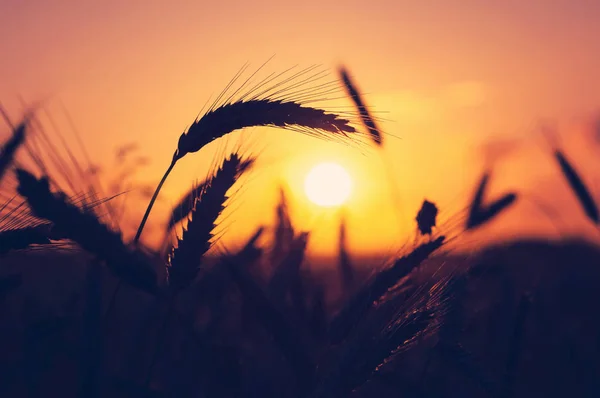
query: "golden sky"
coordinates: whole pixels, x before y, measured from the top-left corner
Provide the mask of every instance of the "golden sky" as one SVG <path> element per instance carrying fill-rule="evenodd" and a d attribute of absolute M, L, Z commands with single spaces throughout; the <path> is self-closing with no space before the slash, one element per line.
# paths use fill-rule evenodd
<path fill-rule="evenodd" d="M 261 153 L 259 162 L 234 200 L 232 215 L 224 218 L 224 242 L 248 235 L 256 225 L 272 222 L 278 182 L 289 185 L 295 222 L 301 227 L 315 230 L 309 248 L 322 254 L 334 251 L 337 210 L 321 210 L 307 201 L 301 189 L 304 176 L 318 161 L 336 161 L 348 168 L 356 188 L 348 206 L 350 243 L 356 252 L 393 251 L 415 231 L 412 220 L 424 196 L 439 203 L 446 219 L 465 206 L 484 166 L 483 154 L 501 150 L 500 140 L 512 150 L 495 163 L 496 170 L 491 193 L 517 189 L 543 199 L 565 216 L 560 222 L 566 232 L 585 230 L 581 215 L 550 159 L 535 127 L 542 118 L 561 122 L 561 136 L 598 196 L 598 146 L 593 146 L 577 129 L 592 117 L 600 104 L 600 23 L 600 3 L 594 0 L 520 1 L 359 1 L 172 1 L 132 0 L 126 1 L 0 0 L 0 100 L 16 119 L 21 111 L 18 95 L 29 101 L 50 98 L 48 107 L 67 136 L 69 132 L 60 103 L 68 109 L 95 161 L 108 168 L 117 147 L 132 142 L 139 143 L 139 153 L 152 161 L 137 177 L 155 184 L 170 161 L 178 136 L 190 124 L 210 96 L 220 92 L 246 61 L 253 70 L 275 54 L 266 69 L 277 72 L 296 64 L 305 67 L 316 63 L 333 70 L 342 63 L 349 68 L 370 104 L 387 120 L 381 125 L 390 135 L 383 156 L 374 148 L 361 151 L 286 131 L 257 129 L 233 136 L 181 161 L 165 187 L 162 201 L 150 217 L 153 223 L 163 222 L 165 212 L 196 179 L 204 178 L 215 153 L 239 144 Z M 524 201 L 508 213 L 502 227 L 507 233 L 553 231 L 551 223 L 530 202 Z M 402 200 L 394 211 L 384 165 L 389 162 Z M 145 203 L 130 199 L 127 203 L 138 221 Z"/>

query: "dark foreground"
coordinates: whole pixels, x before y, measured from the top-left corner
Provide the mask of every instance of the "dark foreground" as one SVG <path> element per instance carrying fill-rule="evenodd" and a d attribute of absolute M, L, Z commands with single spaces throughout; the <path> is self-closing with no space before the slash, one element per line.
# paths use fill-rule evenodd
<path fill-rule="evenodd" d="M 297 368 L 290 366 L 280 342 L 272 337 L 256 318 L 267 315 L 251 311 L 225 272 L 203 284 L 197 284 L 176 300 L 178 311 L 167 313 L 166 305 L 124 285 L 111 301 L 117 281 L 102 268 L 98 283 L 90 283 L 86 254 L 32 252 L 17 253 L 1 260 L 0 276 L 21 275 L 21 286 L 6 291 L 0 299 L 0 397 L 70 397 L 81 396 L 128 397 L 166 396 L 175 397 L 281 397 L 306 396 Z M 472 257 L 433 257 L 413 272 L 409 284 L 389 293 L 391 305 L 383 305 L 367 317 L 365 328 L 424 290 L 449 274 L 453 274 L 452 296 L 444 317 L 444 325 L 388 360 L 350 395 L 333 388 L 330 396 L 382 397 L 546 397 L 551 396 L 600 397 L 600 317 L 595 306 L 600 300 L 600 249 L 580 242 L 556 244 L 539 241 L 525 241 L 490 248 Z M 334 358 L 319 362 L 323 368 L 339 362 L 352 374 L 370 352 L 336 352 L 336 343 L 329 343 L 326 319 L 319 319 L 319 286 L 337 284 L 338 273 L 324 273 L 304 277 L 304 305 L 286 307 L 286 315 L 299 321 L 295 330 L 314 356 Z M 344 304 L 340 298 L 327 302 L 327 318 Z M 101 302 L 94 303 L 90 290 L 102 291 Z M 19 284 L 19 280 L 4 279 L 5 283 Z M 365 280 L 361 274 L 355 280 Z"/>

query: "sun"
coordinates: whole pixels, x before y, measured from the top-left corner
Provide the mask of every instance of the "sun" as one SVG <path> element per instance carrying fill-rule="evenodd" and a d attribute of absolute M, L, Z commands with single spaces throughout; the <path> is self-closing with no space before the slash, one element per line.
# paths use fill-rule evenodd
<path fill-rule="evenodd" d="M 310 201 L 322 207 L 332 207 L 341 205 L 346 202 L 350 195 L 352 190 L 352 182 L 350 177 L 346 170 L 337 163 L 328 162 L 318 164 L 312 168 L 306 176 L 304 186 L 305 192 Z"/>

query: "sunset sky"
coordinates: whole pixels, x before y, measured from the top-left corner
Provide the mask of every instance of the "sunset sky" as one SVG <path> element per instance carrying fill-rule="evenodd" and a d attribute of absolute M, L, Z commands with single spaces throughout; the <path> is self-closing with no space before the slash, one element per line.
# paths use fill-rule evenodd
<path fill-rule="evenodd" d="M 490 194 L 517 189 L 525 198 L 494 228 L 505 233 L 556 233 L 553 225 L 532 202 L 543 200 L 561 214 L 558 223 L 564 232 L 595 233 L 585 228 L 585 220 L 552 161 L 538 128 L 541 121 L 555 121 L 560 127 L 562 143 L 600 199 L 600 147 L 586 127 L 600 109 L 600 2 L 593 0 L 473 1 L 469 0 L 360 2 L 356 1 L 141 1 L 0 0 L 0 101 L 16 120 L 22 112 L 19 95 L 27 101 L 48 100 L 47 110 L 56 118 L 65 136 L 71 135 L 61 104 L 69 111 L 94 161 L 109 170 L 116 148 L 135 141 L 139 153 L 152 161 L 137 176 L 141 180 L 155 185 L 169 162 L 181 133 L 189 126 L 209 97 L 219 93 L 246 61 L 253 71 L 275 54 L 266 69 L 275 73 L 297 64 L 303 67 L 321 63 L 335 78 L 338 65 L 347 65 L 370 104 L 384 120 L 382 129 L 389 134 L 383 154 L 374 148 L 357 149 L 321 141 L 289 131 L 258 129 L 236 133 L 181 161 L 165 187 L 163 196 L 150 220 L 158 226 L 147 232 L 147 240 L 161 239 L 159 232 L 167 210 L 195 180 L 204 178 L 215 155 L 240 144 L 249 151 L 260 152 L 259 163 L 236 196 L 225 220 L 223 244 L 235 244 L 260 224 L 272 222 L 279 182 L 289 187 L 293 218 L 299 227 L 315 230 L 309 246 L 314 253 L 333 253 L 340 209 L 320 209 L 306 199 L 302 189 L 305 176 L 316 163 L 334 160 L 347 169 L 355 186 L 347 206 L 350 244 L 357 253 L 392 252 L 408 239 L 415 229 L 413 219 L 424 197 L 441 205 L 443 220 L 465 207 L 485 165 L 485 154 L 494 154 L 495 171 Z M 401 201 L 394 206 L 385 166 L 390 165 Z M 139 221 L 146 201 L 129 199 L 134 224 Z"/>

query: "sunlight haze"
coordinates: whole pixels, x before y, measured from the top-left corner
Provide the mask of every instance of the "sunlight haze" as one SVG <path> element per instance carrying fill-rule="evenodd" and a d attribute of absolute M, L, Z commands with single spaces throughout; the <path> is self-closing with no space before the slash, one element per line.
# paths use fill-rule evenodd
<path fill-rule="evenodd" d="M 21 116 L 24 102 L 43 101 L 65 137 L 73 137 L 73 130 L 65 113 L 66 108 L 95 163 L 114 179 L 115 151 L 124 145 L 138 142 L 136 154 L 150 162 L 135 172 L 136 183 L 154 187 L 171 160 L 179 136 L 192 123 L 206 102 L 212 101 L 247 61 L 250 73 L 275 54 L 265 68 L 268 73 L 321 63 L 337 79 L 336 70 L 342 64 L 350 70 L 386 134 L 384 151 L 363 145 L 355 147 L 273 128 L 255 128 L 236 132 L 181 161 L 163 189 L 144 238 L 154 243 L 161 239 L 167 212 L 194 181 L 203 180 L 220 157 L 236 146 L 261 157 L 233 197 L 220 226 L 225 247 L 239 245 L 258 225 L 272 224 L 280 185 L 289 189 L 292 220 L 301 228 L 314 229 L 308 248 L 315 253 L 334 253 L 340 209 L 321 208 L 308 200 L 302 184 L 313 166 L 323 162 L 336 162 L 351 175 L 353 190 L 347 201 L 350 247 L 361 253 L 394 251 L 409 239 L 416 227 L 414 218 L 424 198 L 436 202 L 449 226 L 460 225 L 456 215 L 465 208 L 483 170 L 492 164 L 496 167 L 491 190 L 519 189 L 566 211 L 561 219 L 568 232 L 590 234 L 572 196 L 552 176 L 555 170 L 539 133 L 540 121 L 556 122 L 566 149 L 581 148 L 577 161 L 598 196 L 599 192 L 598 141 L 591 144 L 589 126 L 600 104 L 600 81 L 595 78 L 600 68 L 600 1 L 385 1 L 369 3 L 354 1 L 229 1 L 207 2 L 179 1 L 31 1 L 1 0 L 0 5 L 0 53 L 0 101 L 15 121 Z M 510 210 L 503 221 L 490 227 L 495 234 L 536 233 L 549 230 L 549 221 L 531 199 Z M 131 194 L 126 203 L 130 211 L 129 230 L 135 230 L 148 199 Z M 334 110 L 337 105 L 349 109 L 352 104 L 343 97 L 317 105 Z"/>

